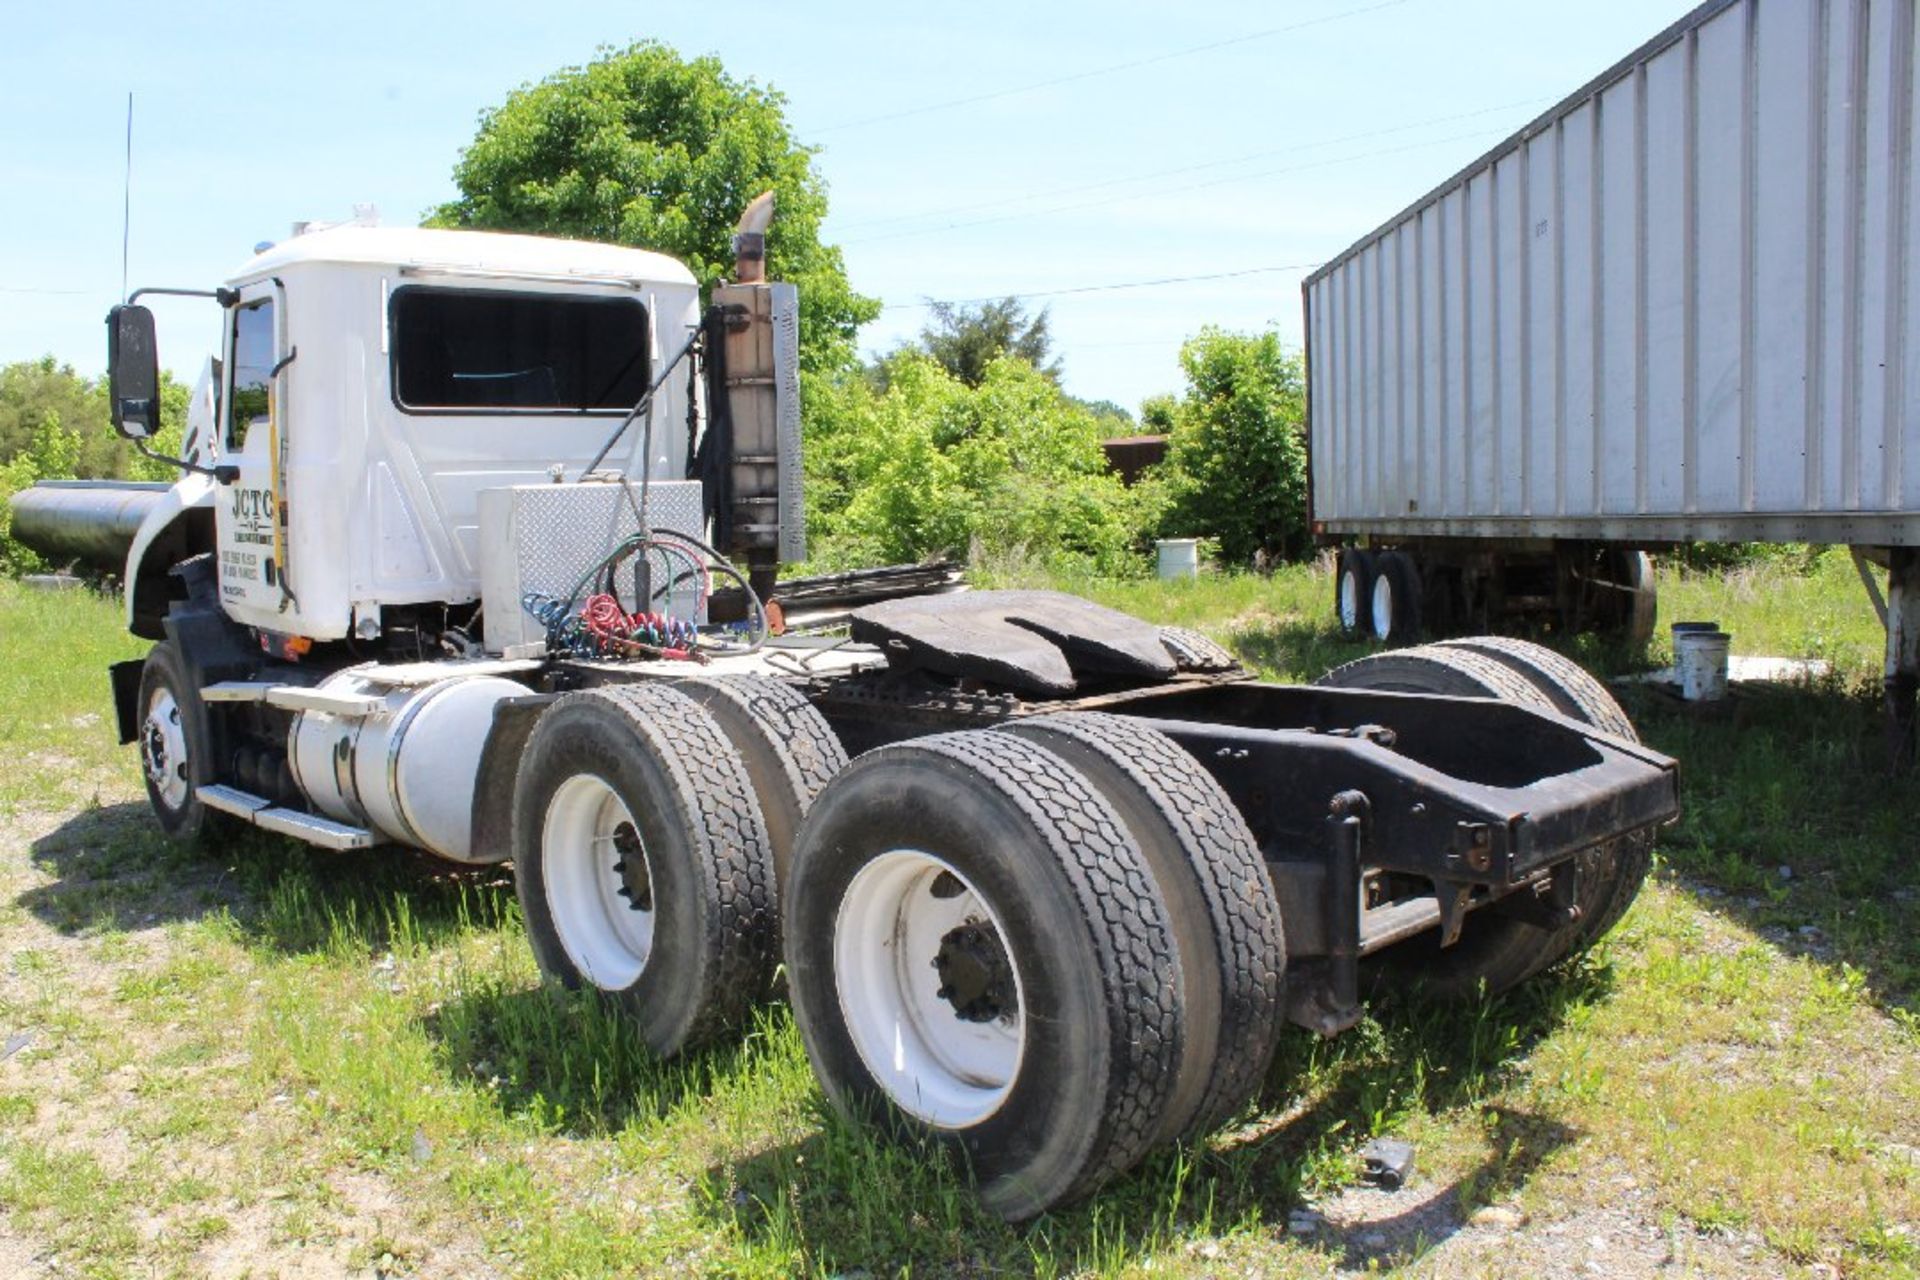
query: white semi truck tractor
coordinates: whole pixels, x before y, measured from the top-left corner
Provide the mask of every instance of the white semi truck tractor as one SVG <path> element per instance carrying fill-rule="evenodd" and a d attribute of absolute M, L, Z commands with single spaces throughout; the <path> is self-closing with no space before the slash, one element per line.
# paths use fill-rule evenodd
<path fill-rule="evenodd" d="M 98 551 L 145 504 L 122 565 L 128 626 L 154 648 L 110 673 L 121 737 L 136 746 L 158 823 L 177 839 L 214 839 L 241 823 L 340 852 L 407 845 L 459 864 L 511 863 L 533 948 L 551 980 L 602 991 L 663 1056 L 722 1036 L 772 990 L 775 964 L 825 1094 L 844 1111 L 961 1147 L 989 1207 L 1017 1220 L 1087 1193 L 1159 1145 L 1202 1135 L 1253 1106 L 1278 1034 L 1289 1021 L 1332 1035 L 1358 1020 L 1363 966 L 1441 997 L 1521 982 L 1608 930 L 1638 891 L 1654 828 L 1677 813 L 1675 764 L 1642 746 L 1604 689 L 1556 654 L 1504 639 L 1373 656 L 1303 688 L 1257 683 L 1218 645 L 1056 593 L 979 591 L 897 598 L 857 608 L 837 633 L 782 632 L 766 602 L 779 562 L 803 555 L 794 292 L 761 279 L 765 205 L 742 222 L 737 279 L 703 295 L 684 266 L 652 252 L 509 235 L 349 226 L 309 231 L 260 253 L 208 298 L 222 341 L 192 399 L 179 480 L 165 491 L 51 487 L 20 495 L 15 528 L 50 553 Z M 143 443 L 161 426 L 152 319 L 137 295 L 111 313 L 111 391 L 117 428 Z"/>

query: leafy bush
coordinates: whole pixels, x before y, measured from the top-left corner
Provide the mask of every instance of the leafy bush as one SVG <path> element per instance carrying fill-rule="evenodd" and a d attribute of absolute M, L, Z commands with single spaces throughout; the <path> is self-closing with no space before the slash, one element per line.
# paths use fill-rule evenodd
<path fill-rule="evenodd" d="M 1143 406 L 1142 421 L 1150 426 L 1170 422 L 1169 456 L 1152 483 L 1165 493 L 1160 527 L 1166 537 L 1215 537 L 1226 562 L 1243 565 L 1262 553 L 1268 557 L 1298 557 L 1309 549 L 1306 510 L 1307 459 L 1304 414 L 1304 367 L 1300 356 L 1283 352 L 1277 334 L 1233 334 L 1209 327 L 1184 345 L 1180 360 L 1189 385 L 1177 405 L 1158 398 Z"/>
<path fill-rule="evenodd" d="M 978 388 L 966 385 L 924 354 L 904 350 L 885 361 L 884 391 L 869 378 L 851 374 L 807 384 L 809 516 L 816 561 L 823 568 L 915 560 L 931 556 L 1032 550 L 1056 568 L 1122 575 L 1140 570 L 1139 546 L 1147 515 L 1143 501 L 1107 470 L 1100 443 L 1105 432 L 1099 419 L 1066 396 L 1048 377 L 1023 360 L 1007 356 L 988 364 Z"/>
<path fill-rule="evenodd" d="M 1777 565 L 1802 576 L 1810 574 L 1817 568 L 1821 547 L 1797 543 L 1736 543 L 1692 542 L 1679 544 L 1660 556 L 1664 560 L 1702 573 L 1722 573 L 1750 566 Z"/>
<path fill-rule="evenodd" d="M 40 557 L 11 538 L 10 496 L 41 479 L 73 477 L 81 452 L 81 434 L 63 425 L 58 413 L 49 413 L 40 420 L 26 446 L 0 466 L 0 572 L 15 574 L 38 571 L 46 567 Z"/>
<path fill-rule="evenodd" d="M 141 456 L 111 429 L 105 379 L 86 379 L 67 366 L 47 357 L 0 367 L 0 573 L 16 574 L 46 569 L 43 559 L 11 539 L 10 496 L 41 480 L 121 478 L 140 480 L 172 480 L 178 472 L 170 464 Z M 189 395 L 188 388 L 162 373 L 162 429 L 151 444 L 154 453 L 174 457 L 180 450 Z"/>

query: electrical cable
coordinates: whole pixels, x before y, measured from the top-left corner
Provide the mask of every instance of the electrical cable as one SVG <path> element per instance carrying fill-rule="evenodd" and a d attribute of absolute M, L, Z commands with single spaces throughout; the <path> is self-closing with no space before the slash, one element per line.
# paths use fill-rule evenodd
<path fill-rule="evenodd" d="M 1024 85 L 927 104 L 894 112 L 832 124 L 807 131 L 815 135 L 843 131 L 985 102 L 1171 61 L 1360 16 L 1404 4 L 1407 0 L 1382 0 L 1377 3 L 1187 48 L 1074 73 Z"/>
<path fill-rule="evenodd" d="M 1002 197 L 996 199 L 836 224 L 831 231 L 837 238 L 847 231 L 971 212 L 1141 182 L 1155 181 L 1252 161 L 1387 136 L 1523 108 L 1538 108 L 1552 103 L 1552 98 L 1538 97 L 1362 132 L 1176 167 Z M 858 238 L 840 243 L 860 243 Z"/>
<path fill-rule="evenodd" d="M 1254 181 L 1428 148 L 1452 142 L 1506 135 L 1504 130 L 1483 129 L 1384 149 L 1335 157 L 1312 162 L 1182 185 L 1181 195 L 1212 187 Z M 1038 209 L 1021 210 L 986 218 L 897 231 L 875 236 L 855 237 L 842 241 L 846 245 L 871 243 L 917 236 L 940 234 L 1021 219 L 1076 212 L 1153 197 L 1163 193 L 1156 191 L 1147 191 Z"/>
<path fill-rule="evenodd" d="M 936 306 L 962 306 L 1009 300 L 1022 301 L 1043 298 L 1164 286 L 1174 284 L 1210 281 L 1260 274 L 1315 270 L 1324 263 L 1318 262 L 1244 268 L 1214 273 L 1092 285 L 1050 290 L 946 300 L 926 299 L 917 303 L 887 304 L 882 310 L 925 308 Z"/>

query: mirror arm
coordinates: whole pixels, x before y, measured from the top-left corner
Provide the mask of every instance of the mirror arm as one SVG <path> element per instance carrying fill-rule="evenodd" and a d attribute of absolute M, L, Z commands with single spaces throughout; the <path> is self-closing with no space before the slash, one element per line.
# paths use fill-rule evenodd
<path fill-rule="evenodd" d="M 151 449 L 143 438 L 128 437 L 136 451 L 148 459 L 173 466 L 183 471 L 207 476 L 221 483 L 229 483 L 238 478 L 239 470 L 236 464 L 224 464 L 208 467 L 185 459 L 168 456 Z"/>
<path fill-rule="evenodd" d="M 211 298 L 224 307 L 229 307 L 239 300 L 238 290 L 223 287 L 211 290 L 164 287 L 142 287 L 127 295 L 126 304 L 131 305 L 143 296 L 150 295 Z"/>

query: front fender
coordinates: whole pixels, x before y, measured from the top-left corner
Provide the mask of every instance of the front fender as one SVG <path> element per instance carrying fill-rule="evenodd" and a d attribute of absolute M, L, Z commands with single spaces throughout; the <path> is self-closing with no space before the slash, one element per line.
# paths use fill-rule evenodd
<path fill-rule="evenodd" d="M 124 577 L 128 630 L 137 636 L 157 640 L 165 637 L 162 621 L 169 607 L 168 573 L 174 565 L 191 556 L 215 550 L 214 505 L 219 486 L 209 477 L 191 472 L 181 477 L 144 519 L 129 548 Z"/>

